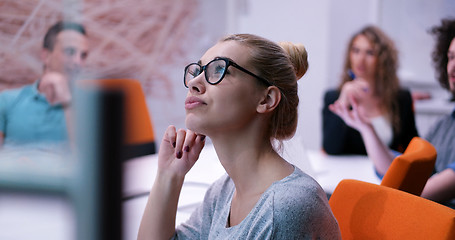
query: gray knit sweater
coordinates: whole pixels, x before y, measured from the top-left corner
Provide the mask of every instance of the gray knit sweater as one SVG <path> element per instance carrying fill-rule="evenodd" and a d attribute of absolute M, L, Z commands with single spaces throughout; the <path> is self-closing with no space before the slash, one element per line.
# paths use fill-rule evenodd
<path fill-rule="evenodd" d="M 174 239 L 301 239 L 341 239 L 338 225 L 330 209 L 325 193 L 316 181 L 296 167 L 293 173 L 281 180 L 274 183 L 264 192 L 255 206 L 241 223 L 232 227 L 226 227 L 230 209 L 231 202 L 235 188 L 233 181 L 228 175 L 224 175 L 209 188 L 202 203 L 186 222 L 177 227 Z"/>

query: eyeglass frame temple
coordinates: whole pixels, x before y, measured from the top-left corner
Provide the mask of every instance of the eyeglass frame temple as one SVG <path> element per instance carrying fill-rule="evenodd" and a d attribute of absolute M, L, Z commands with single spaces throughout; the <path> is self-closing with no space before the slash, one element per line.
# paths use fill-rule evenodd
<path fill-rule="evenodd" d="M 231 65 L 240 70 L 260 80 L 268 86 L 272 86 L 274 85 L 267 80 L 261 77 L 260 77 L 246 69 L 229 59 L 225 58 L 217 58 L 215 59 L 214 59 L 208 63 L 206 65 L 202 66 L 198 63 L 191 63 L 186 66 L 184 70 L 184 86 L 188 88 L 186 81 L 185 82 L 187 70 L 191 65 L 198 65 L 201 69 L 201 73 L 198 74 L 198 76 L 203 72 L 207 82 L 212 85 L 215 85 L 219 83 L 225 76 L 228 67 Z M 217 81 L 213 83 L 208 80 L 206 75 L 205 74 L 207 74 L 206 67 L 211 63 L 218 60 L 222 60 L 226 62 L 226 69 L 223 73 L 222 77 Z"/>

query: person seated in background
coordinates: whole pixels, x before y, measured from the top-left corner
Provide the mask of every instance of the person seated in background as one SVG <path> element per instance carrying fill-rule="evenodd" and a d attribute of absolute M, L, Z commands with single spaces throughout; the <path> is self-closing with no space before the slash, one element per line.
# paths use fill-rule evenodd
<path fill-rule="evenodd" d="M 174 126 L 168 127 L 161 143 L 158 155 L 158 171 L 144 211 L 137 239 L 336 239 L 340 239 L 340 232 L 337 222 L 332 213 L 325 193 L 315 180 L 282 158 L 277 152 L 272 143 L 293 137 L 297 126 L 298 89 L 297 80 L 303 76 L 308 69 L 307 54 L 304 46 L 287 43 L 277 44 L 261 37 L 249 34 L 238 34 L 225 37 L 207 51 L 198 62 L 189 64 L 185 69 L 184 84 L 188 89 L 187 98 L 185 102 L 187 130 L 181 129 L 177 131 Z M 227 173 L 213 184 L 207 191 L 202 203 L 186 222 L 175 228 L 175 220 L 179 196 L 185 176 L 197 161 L 205 141 L 205 135 L 211 138 L 219 160 Z"/>
<path fill-rule="evenodd" d="M 400 87 L 397 75 L 398 60 L 397 51 L 392 41 L 382 30 L 374 26 L 366 26 L 351 37 L 346 54 L 342 80 L 337 90 L 328 90 L 324 96 L 324 107 L 322 112 L 323 124 L 323 150 L 328 154 L 334 155 L 349 154 L 367 154 L 372 160 L 379 178 L 383 176 L 392 161 L 378 161 L 378 159 L 393 159 L 394 152 L 385 150 L 389 148 L 397 152 L 403 152 L 413 137 L 418 136 L 414 114 L 412 97 L 409 91 Z M 366 124 L 359 124 L 346 115 L 351 114 L 351 109 L 355 109 L 353 118 Z M 378 149 L 378 146 L 385 145 L 384 149 Z"/>
<path fill-rule="evenodd" d="M 455 110 L 450 114 L 440 119 L 435 125 L 431 127 L 428 134 L 425 138 L 434 146 L 437 152 L 437 157 L 435 165 L 435 169 L 436 173 L 429 178 L 421 195 L 423 197 L 441 203 L 446 204 L 454 209 L 455 205 L 455 138 Z M 449 90 L 452 94 L 452 100 L 455 96 L 455 19 L 443 19 L 441 25 L 433 28 L 432 32 L 436 37 L 436 44 L 432 56 L 433 62 L 436 69 L 437 79 L 442 87 Z M 351 125 L 359 129 L 370 128 L 371 123 L 360 116 L 358 104 L 353 100 L 352 109 L 344 108 L 336 104 L 333 105 L 332 109 Z M 372 161 L 388 164 L 392 162 L 395 157 L 389 155 L 390 152 L 387 146 L 381 141 L 375 141 L 372 147 L 381 153 L 374 155 L 378 158 Z M 370 131 L 367 137 L 371 139 L 379 139 L 378 135 L 375 131 Z"/>
<path fill-rule="evenodd" d="M 70 87 L 73 80 L 85 64 L 88 53 L 88 42 L 85 28 L 80 23 L 60 21 L 49 28 L 44 38 L 41 58 L 44 64 L 42 76 L 34 83 L 17 89 L 7 90 L 0 93 L 0 147 L 4 145 L 16 145 L 53 142 L 66 142 L 71 134 L 69 127 L 71 123 L 71 111 L 69 107 L 71 100 L 71 94 Z"/>
<path fill-rule="evenodd" d="M 455 206 L 455 109 L 451 114 L 444 117 L 437 122 L 430 130 L 426 139 L 435 146 L 437 153 L 437 157 L 435 167 L 437 173 L 430 177 L 426 184 L 421 196 L 438 202 L 446 204 L 454 208 Z M 440 26 L 434 26 L 431 32 L 436 38 L 436 43 L 435 48 L 432 54 L 432 58 L 436 71 L 436 75 L 439 82 L 442 87 L 449 90 L 452 94 L 452 100 L 455 99 L 455 19 L 443 19 Z"/>

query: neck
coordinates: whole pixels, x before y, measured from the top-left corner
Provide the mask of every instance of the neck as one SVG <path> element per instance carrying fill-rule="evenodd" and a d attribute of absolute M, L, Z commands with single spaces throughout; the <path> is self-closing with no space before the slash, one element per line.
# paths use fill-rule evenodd
<path fill-rule="evenodd" d="M 279 155 L 273 148 L 268 138 L 263 135 L 263 128 L 257 127 L 253 125 L 238 131 L 231 131 L 218 134 L 210 137 L 213 143 L 219 159 L 226 171 L 233 181 L 236 187 L 236 195 L 249 194 L 260 194 L 266 190 L 272 183 L 285 177 L 293 172 L 293 167 L 283 159 Z"/>

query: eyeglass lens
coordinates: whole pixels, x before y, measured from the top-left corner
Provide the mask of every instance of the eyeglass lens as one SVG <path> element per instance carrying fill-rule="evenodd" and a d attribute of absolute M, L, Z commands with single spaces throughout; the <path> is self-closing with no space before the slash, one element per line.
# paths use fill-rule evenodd
<path fill-rule="evenodd" d="M 221 59 L 215 59 L 217 60 L 213 60 L 206 65 L 205 66 L 201 66 L 197 63 L 193 63 L 187 66 L 185 70 L 185 75 L 184 79 L 185 81 L 185 85 L 188 86 L 189 81 L 190 81 L 199 75 L 204 71 L 205 73 L 205 77 L 208 82 L 212 84 L 215 84 L 219 82 L 223 77 L 225 73 L 227 64 L 225 60 Z"/>

